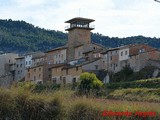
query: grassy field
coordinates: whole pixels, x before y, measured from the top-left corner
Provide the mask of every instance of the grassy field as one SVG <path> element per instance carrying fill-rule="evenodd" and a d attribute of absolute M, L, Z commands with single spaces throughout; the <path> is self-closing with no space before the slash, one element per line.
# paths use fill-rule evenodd
<path fill-rule="evenodd" d="M 134 102 L 115 100 L 111 100 L 99 98 L 81 96 L 77 96 L 74 91 L 65 89 L 53 91 L 47 92 L 49 91 L 39 92 L 32 92 L 32 90 L 28 87 L 13 87 L 9 89 L 0 88 L 0 117 L 2 120 L 7 118 L 13 120 L 145 120 L 155 120 L 160 119 L 160 107 L 159 109 L 160 103 L 138 102 Z M 128 112 L 133 113 L 127 116 L 126 114 L 116 114 L 119 112 L 123 113 Z M 108 110 L 111 114 L 107 113 Z M 153 114 L 148 114 L 151 113 Z"/>

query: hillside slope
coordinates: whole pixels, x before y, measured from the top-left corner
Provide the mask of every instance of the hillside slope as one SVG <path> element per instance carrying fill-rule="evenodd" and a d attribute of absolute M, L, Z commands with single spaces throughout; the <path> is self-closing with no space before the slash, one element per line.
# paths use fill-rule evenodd
<path fill-rule="evenodd" d="M 44 51 L 48 49 L 51 49 L 59 46 L 65 44 L 67 36 L 66 34 L 59 31 L 49 30 L 42 29 L 34 26 L 23 21 L 2 20 L 1 20 L 0 21 L 0 50 L 3 51 L 11 52 L 12 51 L 20 52 L 33 51 L 39 50 Z"/>
<path fill-rule="evenodd" d="M 32 51 L 38 51 L 36 50 L 45 51 L 63 45 L 67 42 L 67 34 L 59 31 L 51 30 L 46 30 L 35 26 L 24 21 L 14 21 L 10 19 L 8 20 L 0 20 L 0 51 L 9 52 L 18 52 L 20 53 Z M 113 37 L 111 38 L 107 36 L 104 36 L 98 33 L 92 33 L 91 37 L 93 42 L 101 44 L 107 47 L 116 47 L 122 45 L 138 43 L 145 43 L 157 48 L 160 48 L 160 39 L 158 38 L 152 38 L 140 36 L 129 37 L 125 38 L 121 38 Z"/>

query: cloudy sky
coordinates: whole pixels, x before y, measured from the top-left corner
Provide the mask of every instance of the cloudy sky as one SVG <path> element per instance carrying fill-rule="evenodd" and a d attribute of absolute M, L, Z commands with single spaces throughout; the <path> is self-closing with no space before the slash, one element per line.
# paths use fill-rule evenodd
<path fill-rule="evenodd" d="M 95 22 L 91 23 L 96 26 L 95 27 L 94 33 L 98 32 L 104 35 L 112 37 L 125 37 L 132 36 L 141 35 L 149 37 L 160 37 L 160 3 L 156 2 L 153 0 L 0 0 L 0 19 L 4 19 L 23 20 L 34 25 L 42 28 L 61 31 L 65 32 L 64 29 L 67 24 L 63 22 L 74 17 L 85 17 L 95 19 Z"/>

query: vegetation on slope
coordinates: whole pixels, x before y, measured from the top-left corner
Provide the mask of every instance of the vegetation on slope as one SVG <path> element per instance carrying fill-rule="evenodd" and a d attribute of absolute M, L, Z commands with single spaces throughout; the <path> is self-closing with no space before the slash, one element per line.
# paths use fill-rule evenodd
<path fill-rule="evenodd" d="M 154 78 L 150 79 L 138 80 L 135 81 L 127 82 L 115 82 L 107 84 L 106 87 L 109 89 L 116 89 L 131 88 L 160 88 L 160 78 Z"/>
<path fill-rule="evenodd" d="M 43 51 L 57 47 L 62 45 L 66 43 L 66 42 L 67 35 L 66 34 L 59 31 L 49 30 L 42 29 L 34 26 L 25 22 L 26 21 L 20 21 L 4 20 L 0 20 L 0 47 L 1 51 L 15 51 L 19 52 L 30 51 L 34 51 L 38 50 Z"/>
<path fill-rule="evenodd" d="M 0 51 L 10 52 L 14 52 L 13 51 L 21 53 L 31 51 L 37 51 L 37 50 L 41 51 L 45 51 L 63 45 L 67 42 L 67 34 L 59 31 L 51 30 L 47 30 L 36 27 L 31 24 L 27 23 L 24 21 L 13 21 L 10 19 L 8 20 L 0 20 Z M 122 45 L 138 43 L 146 43 L 154 47 L 159 48 L 160 46 L 160 39 L 158 38 L 152 38 L 148 37 L 138 36 L 123 38 L 113 37 L 111 38 L 98 33 L 92 33 L 91 36 L 92 42 L 98 43 L 103 45 L 107 47 L 116 47 Z"/>

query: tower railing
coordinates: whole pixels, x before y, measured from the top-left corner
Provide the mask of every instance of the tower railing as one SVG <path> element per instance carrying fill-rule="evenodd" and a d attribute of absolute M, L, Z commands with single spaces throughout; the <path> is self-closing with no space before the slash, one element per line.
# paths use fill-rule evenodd
<path fill-rule="evenodd" d="M 78 25 L 74 25 L 70 26 L 70 25 L 65 26 L 65 30 L 71 29 L 74 28 L 83 28 L 94 29 L 95 27 L 96 26 L 91 24 L 88 26 Z"/>

